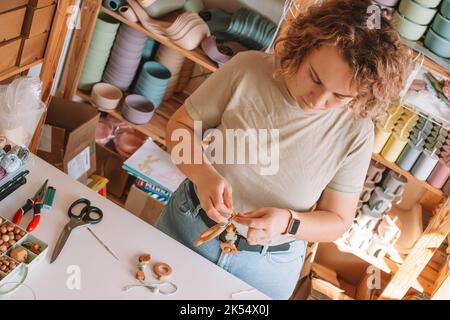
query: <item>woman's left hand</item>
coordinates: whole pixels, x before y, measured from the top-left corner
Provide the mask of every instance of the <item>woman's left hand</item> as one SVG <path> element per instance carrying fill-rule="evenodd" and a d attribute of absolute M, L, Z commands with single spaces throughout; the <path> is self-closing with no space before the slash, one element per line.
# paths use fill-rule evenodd
<path fill-rule="evenodd" d="M 291 215 L 289 211 L 285 209 L 273 208 L 260 208 L 245 214 L 239 214 L 233 219 L 238 223 L 248 226 L 247 240 L 250 245 L 261 244 L 267 244 L 274 238 L 278 237 L 286 231 Z"/>

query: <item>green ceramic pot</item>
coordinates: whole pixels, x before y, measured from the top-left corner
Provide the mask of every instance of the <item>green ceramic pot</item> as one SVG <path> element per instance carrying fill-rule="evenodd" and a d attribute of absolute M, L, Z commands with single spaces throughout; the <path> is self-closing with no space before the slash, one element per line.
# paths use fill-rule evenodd
<path fill-rule="evenodd" d="M 110 16 L 102 12 L 101 12 L 98 17 L 96 24 L 95 29 L 101 31 L 108 33 L 116 33 L 121 23 Z"/>
<path fill-rule="evenodd" d="M 441 15 L 447 18 L 448 19 L 450 19 L 450 0 L 443 0 L 440 11 Z"/>
<path fill-rule="evenodd" d="M 427 33 L 424 43 L 426 47 L 439 56 L 443 58 L 450 58 L 450 41 L 440 36 L 436 33 L 430 28 Z"/>
<path fill-rule="evenodd" d="M 424 25 L 428 25 L 432 20 L 437 11 L 437 8 L 428 8 L 424 7 L 417 3 L 413 0 L 402 0 L 400 4 L 398 9 L 402 16 L 417 24 Z"/>
<path fill-rule="evenodd" d="M 392 23 L 395 28 L 403 38 L 413 41 L 417 41 L 423 36 L 427 29 L 428 25 L 420 25 L 413 22 L 402 16 L 396 11 L 394 14 Z"/>
<path fill-rule="evenodd" d="M 444 17 L 439 13 L 435 17 L 432 27 L 435 32 L 439 35 L 448 40 L 450 40 L 450 19 L 447 19 Z"/>
<path fill-rule="evenodd" d="M 424 7 L 429 8 L 434 8 L 438 7 L 441 2 L 441 0 L 414 0 L 415 2 Z"/>

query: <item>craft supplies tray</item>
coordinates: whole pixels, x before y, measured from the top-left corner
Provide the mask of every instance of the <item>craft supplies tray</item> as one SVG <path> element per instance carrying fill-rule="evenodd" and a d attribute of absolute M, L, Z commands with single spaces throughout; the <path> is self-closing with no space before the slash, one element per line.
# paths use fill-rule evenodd
<path fill-rule="evenodd" d="M 28 232 L 12 222 L 0 216 L 0 296 L 4 294 L 10 293 L 16 289 L 19 285 L 6 287 L 5 285 L 9 283 L 19 284 L 24 281 L 28 273 L 33 271 L 38 264 L 45 259 L 48 249 L 48 245 Z"/>

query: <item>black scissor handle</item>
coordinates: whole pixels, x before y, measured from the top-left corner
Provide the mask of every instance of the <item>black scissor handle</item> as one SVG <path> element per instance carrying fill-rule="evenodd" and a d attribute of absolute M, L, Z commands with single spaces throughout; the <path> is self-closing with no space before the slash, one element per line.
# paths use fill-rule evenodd
<path fill-rule="evenodd" d="M 85 211 L 85 208 L 90 206 L 91 203 L 90 200 L 83 198 L 81 198 L 72 203 L 68 210 L 68 213 L 69 217 L 77 219 L 82 219 L 84 215 Z M 75 207 L 80 204 L 84 204 L 85 205 L 79 212 L 75 213 L 73 211 L 74 207 Z"/>
<path fill-rule="evenodd" d="M 103 217 L 103 213 L 102 210 L 97 207 L 93 206 L 86 206 L 83 210 L 83 221 L 87 222 L 91 224 L 95 224 L 101 221 Z"/>

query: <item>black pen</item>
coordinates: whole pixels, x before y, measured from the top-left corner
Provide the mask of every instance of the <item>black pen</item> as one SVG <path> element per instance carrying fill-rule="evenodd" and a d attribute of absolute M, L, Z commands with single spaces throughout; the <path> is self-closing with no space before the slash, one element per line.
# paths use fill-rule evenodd
<path fill-rule="evenodd" d="M 3 191 L 0 195 L 0 201 L 1 201 L 7 197 L 20 187 L 25 184 L 27 183 L 27 181 L 25 177 L 22 177 L 13 184 L 6 190 Z"/>
<path fill-rule="evenodd" d="M 24 177 L 29 174 L 29 172 L 28 170 L 24 170 L 18 174 L 13 178 L 2 186 L 0 188 L 0 195 L 16 182 L 21 178 Z"/>

